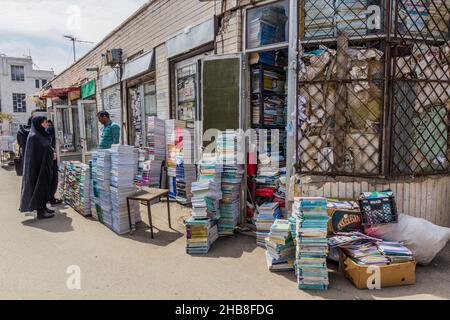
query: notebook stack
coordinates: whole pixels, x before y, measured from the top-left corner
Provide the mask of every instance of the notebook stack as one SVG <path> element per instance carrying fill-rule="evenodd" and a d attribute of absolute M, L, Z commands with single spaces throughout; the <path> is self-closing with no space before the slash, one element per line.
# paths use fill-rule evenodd
<path fill-rule="evenodd" d="M 109 150 L 100 150 L 95 153 L 94 157 L 93 170 L 95 177 L 93 185 L 96 211 L 98 219 L 100 222 L 111 228 L 112 226 L 111 203 L 110 187 L 111 169 L 111 155 Z"/>
<path fill-rule="evenodd" d="M 295 247 L 290 229 L 290 224 L 288 220 L 277 219 L 271 227 L 269 235 L 265 240 L 267 252 L 266 251 L 267 264 L 270 271 L 290 271 L 294 270 L 295 256 Z"/>
<path fill-rule="evenodd" d="M 345 33 L 349 37 L 362 36 L 367 34 L 367 9 L 369 1 L 365 0 L 336 0 L 335 4 L 337 13 L 336 18 L 336 26 L 337 30 Z"/>
<path fill-rule="evenodd" d="M 221 178 L 222 170 L 221 165 L 217 163 L 217 158 L 213 155 L 206 155 L 204 154 L 199 166 L 199 178 L 197 182 L 192 183 L 192 208 L 193 206 L 192 216 L 196 218 L 205 218 L 209 217 L 219 219 L 220 217 L 220 200 L 222 199 L 221 182 Z"/>
<path fill-rule="evenodd" d="M 370 243 L 353 243 L 349 245 L 343 245 L 339 247 L 343 250 L 343 252 L 355 262 L 360 265 L 385 265 L 389 263 L 389 259 L 382 254 L 378 249 L 377 245 L 373 243 L 369 242 Z"/>
<path fill-rule="evenodd" d="M 243 165 L 238 162 L 238 148 L 240 145 L 240 140 L 238 134 L 234 131 L 228 131 L 226 132 L 219 132 L 217 140 L 217 149 L 219 157 L 219 162 L 223 165 L 222 178 L 222 189 L 223 197 L 220 203 L 219 235 L 224 236 L 233 234 L 238 222 L 241 210 L 240 208 L 241 190 L 242 181 L 244 172 Z"/>
<path fill-rule="evenodd" d="M 169 197 L 176 200 L 176 178 L 177 174 L 176 153 L 176 128 L 186 128 L 186 122 L 184 121 L 175 120 L 171 119 L 165 121 L 166 154 L 168 182 L 169 193 Z"/>
<path fill-rule="evenodd" d="M 274 224 L 275 220 L 281 218 L 281 213 L 278 204 L 273 202 L 267 202 L 262 204 L 262 205 L 258 207 L 258 213 L 255 219 L 255 224 L 257 229 L 256 233 L 257 237 L 257 245 L 262 247 L 266 247 L 266 239 L 269 234 L 271 230 L 272 225 Z"/>
<path fill-rule="evenodd" d="M 299 289 L 313 289 L 324 290 L 328 289 L 329 282 L 326 258 L 328 254 L 327 235 L 327 226 L 329 218 L 327 212 L 327 200 L 324 198 L 296 198 L 294 204 L 293 213 L 297 219 L 297 232 L 296 269 Z"/>
<path fill-rule="evenodd" d="M 261 8 L 259 15 L 255 17 L 252 17 L 249 23 L 248 38 L 248 44 L 249 48 L 254 48 L 262 46 L 286 41 L 287 33 L 286 35 L 287 12 L 283 5 L 273 5 L 271 6 Z"/>
<path fill-rule="evenodd" d="M 78 161 L 71 161 L 65 163 L 65 181 L 64 183 L 65 187 L 63 195 L 63 198 L 66 203 L 83 216 L 87 216 L 91 215 L 90 205 L 90 181 L 89 166 Z"/>
<path fill-rule="evenodd" d="M 400 263 L 414 261 L 413 253 L 406 247 L 402 244 L 397 242 L 390 242 L 384 241 L 378 244 L 378 250 L 392 263 Z"/>
<path fill-rule="evenodd" d="M 114 145 L 111 149 L 111 192 L 112 214 L 112 230 L 119 234 L 130 232 L 127 203 L 127 197 L 137 191 L 133 179 L 137 166 L 137 154 L 133 146 L 119 145 Z M 132 223 L 140 222 L 139 203 L 133 200 L 130 204 L 130 207 Z"/>
<path fill-rule="evenodd" d="M 147 161 L 149 156 L 149 152 L 148 148 L 141 148 L 139 149 L 138 150 L 138 157 L 137 170 L 134 181 L 137 188 L 140 189 L 144 186 L 146 186 L 144 176 L 144 166 Z"/>
<path fill-rule="evenodd" d="M 153 160 L 164 161 L 166 158 L 166 144 L 165 125 L 165 121 L 153 116 L 152 116 L 147 118 L 147 138 L 149 155 L 148 160 Z"/>
<path fill-rule="evenodd" d="M 334 1 L 326 0 L 305 0 L 304 7 L 305 16 L 304 19 L 304 23 L 305 37 L 307 40 L 317 38 L 331 38 L 335 36 L 335 12 Z"/>
<path fill-rule="evenodd" d="M 208 253 L 213 242 L 214 242 L 218 239 L 219 233 L 218 235 L 217 221 L 209 218 L 203 219 L 198 219 L 191 217 L 186 222 L 186 240 L 187 238 L 186 250 L 187 254 L 204 254 Z"/>
<path fill-rule="evenodd" d="M 185 128 L 176 128 L 176 200 L 183 205 L 187 205 L 191 203 L 192 193 L 191 191 L 192 183 L 197 180 L 196 168 L 194 162 L 194 130 Z"/>

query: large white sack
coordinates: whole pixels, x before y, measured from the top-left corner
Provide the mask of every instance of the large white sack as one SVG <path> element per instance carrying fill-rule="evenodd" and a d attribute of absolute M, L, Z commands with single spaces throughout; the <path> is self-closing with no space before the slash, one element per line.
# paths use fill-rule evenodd
<path fill-rule="evenodd" d="M 413 217 L 403 214 L 399 214 L 399 222 L 396 224 L 383 225 L 370 227 L 366 229 L 366 234 L 370 236 L 389 241 L 401 242 L 412 251 L 415 258 L 418 263 L 424 265 L 428 265 L 445 246 L 450 239 L 450 229 L 438 226 L 426 220 Z"/>

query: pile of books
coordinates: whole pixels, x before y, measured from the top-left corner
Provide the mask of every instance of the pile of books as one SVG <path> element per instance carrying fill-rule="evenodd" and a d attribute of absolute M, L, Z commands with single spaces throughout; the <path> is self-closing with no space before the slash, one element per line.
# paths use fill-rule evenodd
<path fill-rule="evenodd" d="M 304 10 L 305 14 L 304 21 L 305 39 L 323 38 L 331 38 L 335 36 L 335 12 L 334 1 L 324 0 L 305 0 L 304 5 Z"/>
<path fill-rule="evenodd" d="M 93 154 L 93 175 L 95 178 L 93 181 L 93 190 L 96 216 L 100 222 L 111 228 L 112 226 L 111 203 L 110 187 L 111 171 L 111 155 L 109 150 L 99 150 Z"/>
<path fill-rule="evenodd" d="M 180 204 L 187 205 L 191 203 L 192 194 L 191 189 L 192 185 L 197 179 L 196 167 L 194 163 L 194 130 L 185 128 L 176 128 L 176 199 Z"/>
<path fill-rule="evenodd" d="M 186 121 L 172 120 L 165 120 L 165 130 L 166 152 L 167 171 L 168 179 L 169 197 L 175 200 L 177 195 L 176 186 L 177 169 L 176 158 L 176 128 L 186 128 Z"/>
<path fill-rule="evenodd" d="M 414 261 L 413 252 L 402 244 L 397 242 L 392 242 L 384 241 L 377 244 L 379 251 L 392 263 L 400 263 Z"/>
<path fill-rule="evenodd" d="M 156 117 L 152 116 L 147 118 L 147 131 L 148 153 L 149 153 L 148 160 L 153 160 L 164 161 L 166 158 L 166 144 L 165 125 L 165 121 Z"/>
<path fill-rule="evenodd" d="M 220 217 L 220 201 L 222 198 L 221 182 L 222 166 L 219 164 L 215 155 L 208 155 L 204 154 L 202 160 L 199 165 L 199 177 L 197 182 L 192 183 L 192 208 L 193 206 L 192 216 L 198 218 L 205 218 L 209 217 L 219 219 Z"/>
<path fill-rule="evenodd" d="M 329 283 L 327 264 L 328 247 L 327 240 L 327 226 L 329 219 L 327 212 L 327 200 L 324 198 L 296 198 L 294 202 L 293 213 L 297 220 L 297 226 L 296 235 L 297 239 L 296 260 L 296 270 L 299 289 L 315 289 L 324 290 L 328 289 Z"/>
<path fill-rule="evenodd" d="M 128 215 L 127 200 L 128 196 L 136 192 L 136 188 L 133 179 L 137 166 L 137 154 L 133 146 L 121 145 L 114 145 L 111 149 L 111 193 L 112 215 L 112 230 L 119 234 L 130 232 L 130 227 Z M 130 208 L 132 223 L 140 222 L 139 203 L 133 200 L 130 204 Z"/>
<path fill-rule="evenodd" d="M 255 218 L 255 224 L 257 229 L 256 233 L 257 237 L 257 245 L 262 247 L 266 247 L 266 239 L 270 232 L 272 226 L 277 219 L 281 218 L 281 213 L 278 204 L 273 202 L 266 202 L 257 208 L 259 212 Z"/>
<path fill-rule="evenodd" d="M 159 160 L 155 159 L 151 160 L 150 158 L 155 158 L 150 153 L 148 148 L 139 148 L 139 156 L 138 160 L 137 173 L 135 177 L 135 184 L 138 189 L 142 189 L 144 187 L 161 188 L 161 177 L 162 165 L 164 160 Z"/>
<path fill-rule="evenodd" d="M 345 252 L 345 254 L 358 264 L 363 265 L 385 265 L 389 263 L 389 259 L 384 256 L 378 249 L 377 245 L 373 243 L 369 242 L 367 243 L 359 243 L 361 244 L 354 243 L 350 245 L 343 245 L 339 247 Z"/>
<path fill-rule="evenodd" d="M 251 15 L 249 25 L 247 39 L 249 48 L 256 48 L 262 46 L 286 41 L 287 34 L 286 33 L 286 24 L 288 19 L 285 7 L 281 5 L 271 5 L 260 9 L 257 16 Z"/>
<path fill-rule="evenodd" d="M 277 219 L 271 227 L 269 235 L 265 240 L 267 252 L 266 253 L 267 264 L 270 271 L 290 271 L 294 270 L 295 256 L 295 247 L 290 228 L 290 222 L 286 220 Z"/>
<path fill-rule="evenodd" d="M 213 242 L 215 242 L 219 237 L 217 225 L 217 221 L 209 218 L 203 219 L 198 219 L 191 217 L 185 222 L 186 226 L 186 237 L 187 241 L 186 248 L 186 254 L 204 254 L 208 253 Z"/>
<path fill-rule="evenodd" d="M 222 178 L 222 189 L 223 197 L 220 203 L 219 235 L 224 236 L 233 234 L 239 220 L 241 201 L 241 187 L 244 171 L 243 165 L 239 163 L 239 155 L 238 151 L 240 144 L 240 139 L 238 133 L 234 131 L 228 131 L 224 132 L 219 132 L 217 140 L 217 150 L 219 158 L 219 162 L 223 165 Z"/>
<path fill-rule="evenodd" d="M 78 161 L 70 161 L 64 163 L 65 173 L 64 178 L 65 180 L 63 184 L 65 186 L 62 195 L 63 201 L 79 213 L 84 216 L 88 216 L 91 215 L 90 184 L 90 170 L 89 166 Z"/>

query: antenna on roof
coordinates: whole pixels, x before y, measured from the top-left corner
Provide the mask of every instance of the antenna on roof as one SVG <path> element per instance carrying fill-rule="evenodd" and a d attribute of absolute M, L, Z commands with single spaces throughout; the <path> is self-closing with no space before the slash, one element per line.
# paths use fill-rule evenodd
<path fill-rule="evenodd" d="M 76 42 L 81 43 L 85 43 L 94 44 L 94 42 L 87 41 L 81 40 L 73 36 L 69 35 L 63 35 L 63 37 L 70 41 L 72 41 L 73 45 L 73 52 L 74 62 L 76 62 Z"/>

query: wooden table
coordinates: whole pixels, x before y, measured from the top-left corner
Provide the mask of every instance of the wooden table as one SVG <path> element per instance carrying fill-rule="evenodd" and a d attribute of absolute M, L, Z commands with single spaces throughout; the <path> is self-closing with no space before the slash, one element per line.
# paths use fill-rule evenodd
<path fill-rule="evenodd" d="M 151 212 L 151 204 L 152 202 L 165 196 L 167 197 L 167 206 L 168 214 L 169 228 L 171 228 L 170 204 L 169 197 L 169 190 L 164 189 L 144 188 L 145 189 L 127 197 L 127 202 L 129 223 L 131 232 L 133 231 L 133 227 L 135 228 L 132 223 L 131 219 L 130 200 L 135 201 L 146 202 L 147 207 L 152 239 L 154 239 L 153 226 Z"/>

